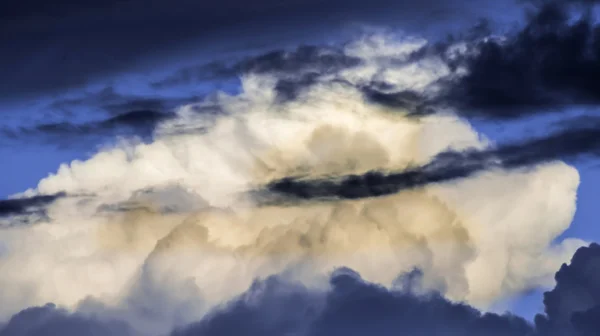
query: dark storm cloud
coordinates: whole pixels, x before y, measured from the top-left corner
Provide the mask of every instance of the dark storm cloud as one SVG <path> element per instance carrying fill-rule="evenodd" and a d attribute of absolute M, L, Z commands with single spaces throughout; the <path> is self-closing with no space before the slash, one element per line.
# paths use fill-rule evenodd
<path fill-rule="evenodd" d="M 102 336 L 106 335 L 117 336 L 125 336 L 134 335 L 131 329 L 126 323 L 118 321 L 104 321 L 76 314 L 71 314 L 58 308 L 51 304 L 41 307 L 34 307 L 26 309 L 13 316 L 5 326 L 0 328 L 0 336 L 42 336 L 51 335 L 72 336 L 93 335 Z"/>
<path fill-rule="evenodd" d="M 536 5 L 530 10 L 525 26 L 517 32 L 509 35 L 506 40 L 492 39 L 485 40 L 473 45 L 479 51 L 476 55 L 467 57 L 464 61 L 469 73 L 457 82 L 449 82 L 448 89 L 451 104 L 463 108 L 467 114 L 480 117 L 506 119 L 522 117 L 545 111 L 554 111 L 573 105 L 592 105 L 597 106 L 600 102 L 600 65 L 600 26 L 595 20 L 590 6 L 599 1 L 570 1 L 535 1 Z M 578 6 L 578 11 L 573 7 L 576 3 L 583 6 Z"/>
<path fill-rule="evenodd" d="M 544 294 L 545 315 L 536 316 L 536 323 L 545 335 L 570 335 L 574 334 L 587 336 L 596 335 L 600 329 L 600 245 L 594 243 L 587 247 L 583 247 L 577 250 L 569 265 L 563 264 L 559 271 L 555 274 L 556 285 L 554 289 Z"/>
<path fill-rule="evenodd" d="M 41 195 L 24 198 L 20 198 L 0 200 L 0 217 L 6 216 L 25 215 L 34 212 L 42 211 L 44 207 L 50 204 L 59 198 L 67 196 L 63 193 L 59 193 L 52 195 Z"/>
<path fill-rule="evenodd" d="M 349 269 L 338 269 L 330 279 L 331 289 L 324 293 L 312 291 L 298 284 L 292 284 L 275 276 L 257 282 L 241 297 L 197 323 L 185 329 L 173 332 L 173 336 L 203 335 L 212 336 L 239 335 L 302 335 L 306 336 L 335 335 L 458 335 L 462 336 L 475 335 L 505 336 L 529 335 L 533 329 L 523 318 L 507 315 L 484 314 L 466 305 L 452 303 L 435 293 L 419 297 L 405 291 L 390 290 L 362 280 L 359 274 Z"/>
<path fill-rule="evenodd" d="M 457 113 L 468 118 L 477 117 L 488 119 L 516 119 L 543 113 L 558 112 L 574 106 L 585 107 L 597 107 L 600 103 L 600 92 L 595 88 L 600 87 L 600 25 L 593 12 L 600 0 L 522 0 L 525 5 L 525 21 L 522 26 L 501 36 L 495 36 L 488 20 L 482 20 L 463 33 L 449 36 L 445 41 L 438 41 L 415 52 L 408 59 L 409 63 L 428 56 L 439 56 L 454 74 L 435 83 L 443 89 L 439 95 L 426 97 L 404 91 L 394 91 L 394 87 L 384 88 L 372 85 L 361 88 L 369 101 L 394 108 L 409 108 L 416 115 L 437 113 L 436 107 L 448 105 L 457 109 Z M 449 48 L 456 42 L 464 42 L 472 52 L 448 58 Z M 467 69 L 467 75 L 454 76 L 459 68 Z M 407 94 L 418 99 L 411 98 L 411 104 L 406 103 Z"/>
<path fill-rule="evenodd" d="M 439 154 L 428 164 L 398 172 L 391 172 L 372 171 L 362 175 L 354 175 L 317 179 L 308 179 L 289 177 L 269 183 L 264 190 L 256 192 L 259 197 L 266 191 L 268 196 L 273 193 L 277 196 L 289 196 L 302 199 L 318 199 L 337 198 L 350 199 L 388 195 L 407 189 L 422 187 L 430 184 L 450 181 L 468 177 L 480 172 L 493 168 L 516 169 L 531 167 L 537 164 L 558 159 L 577 160 L 600 157 L 600 120 L 586 118 L 582 120 L 572 122 L 570 126 L 545 136 L 496 146 L 490 149 L 481 150 L 451 151 Z M 267 195 L 266 203 L 271 201 Z"/>

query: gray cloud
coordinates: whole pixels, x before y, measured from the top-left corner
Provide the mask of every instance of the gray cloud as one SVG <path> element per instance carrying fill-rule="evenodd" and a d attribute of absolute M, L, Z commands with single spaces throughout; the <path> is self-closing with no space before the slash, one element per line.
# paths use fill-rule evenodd
<path fill-rule="evenodd" d="M 0 329 L 0 336 L 36 336 L 55 335 L 70 336 L 91 335 L 106 336 L 104 335 L 119 336 L 129 336 L 134 334 L 130 327 L 125 322 L 117 321 L 104 321 L 96 318 L 83 316 L 78 314 L 72 314 L 58 308 L 54 304 L 49 304 L 42 307 L 36 307 L 28 308 L 16 314 L 9 320 L 7 324 Z"/>

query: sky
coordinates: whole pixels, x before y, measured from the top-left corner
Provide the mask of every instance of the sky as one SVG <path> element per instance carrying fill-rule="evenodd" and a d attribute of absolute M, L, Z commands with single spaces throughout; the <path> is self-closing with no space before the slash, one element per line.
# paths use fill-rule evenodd
<path fill-rule="evenodd" d="M 600 104 L 600 39 L 595 0 L 450 1 L 258 0 L 249 5 L 238 0 L 211 2 L 184 0 L 24 1 L 0 6 L 0 152 L 0 299 L 0 335 L 328 335 L 402 334 L 411 335 L 594 335 L 600 316 L 600 234 L 596 222 L 599 181 L 600 125 L 596 112 Z"/>

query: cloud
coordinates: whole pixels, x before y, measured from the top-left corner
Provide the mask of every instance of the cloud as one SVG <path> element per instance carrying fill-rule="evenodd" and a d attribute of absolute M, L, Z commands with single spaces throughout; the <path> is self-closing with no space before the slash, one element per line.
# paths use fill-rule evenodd
<path fill-rule="evenodd" d="M 199 101 L 201 96 L 182 94 L 175 96 L 155 95 L 151 93 L 134 95 L 122 93 L 114 87 L 109 86 L 102 89 L 54 99 L 40 104 L 32 110 L 26 110 L 30 121 L 18 122 L 14 125 L 7 124 L 0 127 L 0 133 L 4 136 L 3 143 L 11 145 L 15 142 L 19 144 L 28 143 L 47 144 L 71 147 L 85 145 L 96 145 L 104 143 L 117 137 L 133 137 L 138 136 L 144 139 L 149 139 L 160 124 L 175 118 L 175 109 L 183 104 L 188 104 Z"/>
<path fill-rule="evenodd" d="M 426 165 L 397 172 L 371 171 L 361 175 L 335 176 L 317 179 L 288 177 L 268 183 L 265 191 L 304 199 L 321 198 L 335 198 L 352 199 L 393 194 L 403 190 L 424 187 L 430 184 L 442 183 L 469 177 L 486 170 L 499 169 L 523 169 L 542 163 L 556 160 L 569 159 L 597 158 L 600 153 L 600 130 L 595 119 L 585 118 L 581 120 L 577 120 L 571 125 L 580 124 L 578 127 L 569 127 L 535 139 L 528 138 L 514 143 L 502 144 L 484 150 L 470 149 L 463 151 L 452 151 L 440 153 Z M 587 124 L 581 124 L 582 120 Z"/>
<path fill-rule="evenodd" d="M 347 68 L 360 65 L 362 61 L 358 57 L 345 54 L 343 49 L 331 47 L 321 47 L 305 45 L 298 47 L 290 52 L 284 51 L 274 51 L 255 57 L 247 59 L 239 63 L 236 67 L 243 72 L 247 72 L 259 74 L 269 73 L 278 75 L 278 77 L 283 77 L 286 75 L 295 75 L 307 72 L 314 72 L 322 75 L 333 74 Z"/>
<path fill-rule="evenodd" d="M 117 115 L 137 110 L 152 110 L 162 112 L 170 111 L 184 104 L 192 103 L 202 99 L 202 95 L 188 95 L 184 94 L 177 96 L 165 96 L 154 92 L 145 94 L 127 94 L 113 86 L 107 86 L 102 89 L 79 93 L 74 96 L 60 97 L 52 100 L 47 106 L 43 106 L 44 109 L 68 115 L 75 115 L 80 114 L 82 110 L 96 109 L 102 112 L 112 115 Z"/>
<path fill-rule="evenodd" d="M 245 50 L 248 44 L 272 44 L 314 36 L 326 29 L 332 30 L 348 22 L 365 20 L 379 22 L 383 21 L 381 9 L 385 7 L 386 15 L 396 14 L 395 21 L 414 23 L 416 17 L 432 17 L 451 20 L 477 11 L 478 7 L 472 6 L 469 0 L 455 2 L 451 5 L 435 0 L 429 0 L 418 3 L 399 3 L 388 0 L 375 0 L 369 3 L 357 0 L 345 1 L 289 0 L 283 3 L 271 0 L 254 1 L 251 7 L 238 0 L 227 0 L 216 3 L 202 3 L 186 0 L 178 0 L 168 4 L 156 0 L 150 5 L 141 0 L 94 2 L 69 2 L 50 7 L 42 1 L 29 0 L 17 5 L 4 6 L 0 24 L 7 33 L 0 41 L 0 45 L 5 52 L 0 67 L 0 85 L 1 99 L 15 99 L 21 97 L 31 97 L 73 89 L 114 78 L 123 73 L 140 72 L 175 62 L 209 54 L 220 57 L 224 50 Z M 198 45 L 210 47 L 198 51 Z"/>
<path fill-rule="evenodd" d="M 599 105 L 600 97 L 594 88 L 599 85 L 600 71 L 600 38 L 597 25 L 590 8 L 585 7 L 579 17 L 574 17 L 573 10 L 568 1 L 541 1 L 530 13 L 524 27 L 515 33 L 499 39 L 487 39 L 475 44 L 476 52 L 466 58 L 465 66 L 468 70 L 467 74 L 455 82 L 451 82 L 449 89 L 452 103 L 466 109 L 475 116 L 490 118 L 518 118 L 545 111 L 550 111 L 573 105 Z M 597 1 L 584 1 L 593 5 Z"/>
<path fill-rule="evenodd" d="M 59 193 L 52 195 L 38 195 L 29 197 L 8 199 L 4 200 L 0 200 L 0 217 L 6 216 L 10 216 L 23 215 L 29 213 L 34 212 L 53 202 L 57 199 L 65 196 L 65 193 Z"/>
<path fill-rule="evenodd" d="M 448 73 L 429 85 L 428 91 L 396 86 L 392 83 L 371 83 L 361 86 L 367 99 L 375 103 L 392 108 L 410 107 L 416 116 L 438 113 L 446 107 L 454 108 L 462 117 L 504 120 L 524 118 L 540 114 L 562 111 L 569 107 L 596 107 L 600 102 L 600 97 L 594 89 L 598 85 L 597 80 L 600 68 L 600 39 L 595 12 L 598 1 L 583 1 L 546 0 L 540 1 L 521 1 L 526 3 L 525 23 L 499 36 L 485 19 L 466 32 L 449 36 L 446 41 L 428 44 L 414 51 L 407 59 L 409 64 L 414 64 L 425 58 L 437 57 L 447 65 Z M 394 66 L 398 67 L 396 59 Z"/>
<path fill-rule="evenodd" d="M 486 309 L 499 300 L 539 286 L 551 286 L 553 271 L 584 243 L 578 239 L 556 240 L 569 226 L 575 211 L 579 173 L 567 163 L 536 158 L 551 156 L 537 147 L 495 146 L 451 109 L 415 118 L 410 109 L 385 107 L 366 98 L 364 87 L 375 86 L 380 90 L 396 89 L 428 97 L 436 94 L 435 84 L 453 73 L 444 58 L 433 52 L 412 58 L 428 44 L 421 38 L 393 35 L 386 31 L 366 34 L 332 51 L 318 47 L 273 54 L 241 76 L 238 93 L 217 92 L 194 104 L 178 107 L 175 117 L 159 122 L 149 142 L 125 141 L 103 148 L 86 160 L 67 162 L 23 194 L 29 197 L 62 192 L 86 197 L 65 197 L 44 207 L 47 216 L 36 226 L 9 225 L 0 236 L 0 268 L 20 270 L 0 276 L 0 317 L 8 318 L 21 309 L 50 302 L 76 312 L 91 297 L 102 306 L 91 310 L 102 317 L 123 319 L 144 333 L 165 333 L 190 323 L 247 290 L 254 280 L 286 272 L 291 280 L 313 289 L 327 286 L 327 275 L 335 267 L 350 267 L 375 286 L 393 286 L 399 274 L 421 269 L 419 291 L 438 291 L 444 298 Z M 362 176 L 370 172 L 406 172 L 415 167 L 427 167 L 428 173 L 447 174 L 440 166 L 460 171 L 495 161 L 494 155 L 502 157 L 506 163 L 462 179 L 433 183 L 413 190 L 397 190 L 382 197 L 297 201 L 267 204 L 248 192 L 284 178 L 300 176 L 312 181 L 324 176 Z M 281 82 L 301 80 L 316 67 L 326 74 L 312 76 L 288 97 L 281 100 Z M 114 124 L 153 124 L 156 119 L 137 115 L 115 120 Z M 526 159 L 533 165 L 526 170 L 508 169 Z M 19 222 L 10 215 L 8 222 Z"/>
<path fill-rule="evenodd" d="M 556 276 L 557 284 L 553 290 L 545 293 L 545 314 L 537 315 L 535 325 L 520 317 L 506 313 L 502 315 L 482 312 L 465 304 L 451 302 L 434 292 L 418 295 L 403 288 L 388 288 L 362 280 L 359 274 L 349 269 L 338 269 L 331 275 L 329 288 L 322 291 L 312 289 L 277 276 L 255 281 L 246 293 L 208 315 L 201 321 L 171 333 L 178 336 L 195 335 L 272 335 L 293 334 L 309 336 L 337 334 L 350 335 L 363 335 L 367 334 L 388 335 L 408 334 L 413 335 L 453 335 L 544 336 L 561 335 L 565 336 L 592 335 L 600 327 L 594 317 L 600 307 L 599 277 L 600 245 L 594 244 L 577 250 L 569 266 L 564 264 Z"/>
<path fill-rule="evenodd" d="M 322 45 L 304 45 L 289 49 L 272 51 L 225 62 L 216 61 L 191 67 L 185 67 L 159 81 L 153 82 L 152 87 L 161 88 L 172 86 L 188 85 L 211 80 L 214 86 L 215 81 L 235 78 L 249 74 L 270 75 L 278 79 L 275 89 L 283 100 L 293 100 L 300 91 L 320 82 L 323 78 L 334 77 L 342 70 L 358 66 L 362 62 L 361 58 L 345 54 L 344 48 Z"/>
<path fill-rule="evenodd" d="M 113 139 L 117 136 L 139 137 L 143 139 L 150 138 L 159 124 L 170 119 L 174 118 L 174 114 L 169 112 L 165 113 L 149 110 L 134 110 L 114 116 L 101 121 L 80 123 L 72 123 L 66 122 L 43 124 L 31 127 L 6 128 L 0 132 L 5 136 L 5 141 L 15 141 L 18 143 L 37 143 L 45 145 L 49 144 L 63 146 L 71 148 L 88 144 L 93 144 L 102 143 Z"/>
<path fill-rule="evenodd" d="M 131 329 L 125 322 L 117 321 L 103 321 L 96 318 L 83 316 L 77 313 L 73 314 L 65 310 L 58 308 L 51 303 L 41 307 L 34 307 L 28 308 L 11 317 L 7 324 L 0 328 L 0 336 L 23 336 L 27 335 L 32 336 L 55 335 L 73 336 L 78 335 L 104 335 L 127 336 L 134 335 Z"/>
<path fill-rule="evenodd" d="M 255 282 L 251 288 L 239 298 L 217 310 L 200 322 L 185 329 L 171 333 L 179 336 L 200 334 L 213 336 L 234 334 L 251 335 L 274 335 L 289 334 L 308 335 L 329 335 L 333 333 L 347 335 L 363 335 L 367 334 L 388 335 L 406 334 L 441 335 L 449 333 L 456 335 L 526 335 L 534 329 L 522 318 L 509 315 L 483 314 L 468 305 L 452 303 L 435 293 L 424 296 L 417 296 L 412 293 L 398 290 L 389 289 L 363 280 L 358 273 L 348 269 L 338 269 L 330 278 L 330 289 L 323 292 L 315 291 L 298 284 L 290 283 L 278 277 L 273 277 Z"/>
<path fill-rule="evenodd" d="M 536 322 L 544 332 L 550 335 L 577 334 L 584 335 L 592 335 L 594 330 L 599 328 L 598 312 L 600 308 L 600 284 L 599 280 L 600 274 L 600 245 L 594 243 L 587 247 L 580 248 L 573 257 L 569 265 L 563 264 L 555 276 L 556 284 L 554 289 L 544 294 L 545 315 L 536 315 Z"/>
<path fill-rule="evenodd" d="M 231 65 L 221 61 L 214 61 L 207 63 L 203 63 L 199 65 L 187 66 L 179 69 L 161 79 L 153 81 L 150 86 L 157 89 L 181 86 L 187 86 L 203 82 L 210 81 L 213 86 L 216 81 L 235 77 L 238 73 L 235 65 Z"/>
<path fill-rule="evenodd" d="M 366 99 L 372 102 L 397 109 L 405 109 L 415 116 L 426 115 L 432 113 L 428 107 L 426 99 L 417 92 L 409 90 L 397 92 L 388 93 L 378 90 L 376 84 L 372 82 L 372 84 L 363 88 Z"/>
<path fill-rule="evenodd" d="M 21 328 L 91 328 L 101 333 L 130 334 L 129 327 L 142 334 L 222 334 L 241 333 L 318 335 L 336 333 L 390 333 L 526 335 L 593 330 L 597 310 L 595 301 L 570 302 L 594 286 L 566 281 L 570 273 L 589 273 L 587 251 L 595 251 L 595 246 L 578 250 L 571 264 L 557 274 L 557 287 L 547 295 L 547 311 L 532 324 L 519 317 L 481 312 L 498 301 L 536 287 L 551 287 L 554 270 L 586 242 L 576 239 L 558 239 L 570 225 L 575 211 L 579 173 L 560 159 L 580 159 L 598 154 L 598 120 L 588 119 L 564 123 L 547 136 L 494 145 L 470 126 L 460 105 L 443 106 L 449 83 L 459 87 L 450 97 L 488 92 L 477 84 L 477 76 L 489 73 L 489 51 L 514 46 L 510 54 L 520 56 L 519 38 L 547 40 L 537 35 L 486 39 L 490 28 L 483 22 L 465 37 L 434 45 L 421 38 L 394 35 L 385 30 L 368 33 L 339 46 L 303 46 L 185 68 L 153 84 L 159 89 L 239 74 L 241 87 L 236 93 L 217 92 L 188 105 L 190 97 L 128 96 L 110 87 L 99 92 L 54 102 L 53 107 L 68 110 L 92 106 L 106 115 L 98 121 L 47 123 L 18 131 L 41 138 L 120 134 L 122 130 L 151 135 L 147 142 L 128 141 L 104 147 L 88 159 L 64 164 L 17 199 L 0 201 L 0 214 L 8 225 L 0 227 L 0 269 L 11 270 L 0 277 L 0 317 L 8 322 L 4 330 L 28 333 Z M 169 37 L 191 27 L 209 27 L 211 23 L 200 20 L 211 11 L 167 15 L 181 6 L 156 4 L 138 12 L 134 3 L 132 12 L 104 9 L 99 11 L 115 21 L 109 32 L 72 31 L 75 38 L 99 41 L 95 48 L 113 56 L 106 63 L 84 61 L 66 73 L 89 78 L 120 71 L 135 60 L 138 49 L 170 49 Z M 584 87 L 571 77 L 560 85 L 539 74 L 547 69 L 534 64 L 529 84 L 573 94 Z M 548 28 L 537 21 L 548 10 L 551 33 L 557 24 L 571 34 L 571 25 L 563 26 L 562 9 L 545 4 L 529 26 L 531 31 Z M 215 27 L 250 13 L 227 0 L 222 5 L 201 5 L 229 16 L 213 18 Z M 29 93 L 72 87 L 82 78 L 53 76 L 30 87 Z M 280 10 L 260 2 L 253 9 L 265 17 Z M 264 191 L 296 196 L 263 203 Z M 31 74 L 42 78 L 65 69 L 58 66 L 39 73 L 32 64 Z M 18 225 L 22 219 L 33 219 L 42 210 L 38 225 Z M 115 36 L 117 30 L 133 45 L 112 39 L 90 38 Z M 321 6 L 298 2 L 294 5 L 313 11 Z M 31 80 L 25 72 L 11 90 Z M 148 19 L 156 15 L 174 25 L 162 24 Z M 69 17 L 74 7 L 55 9 Z M 124 24 L 141 25 L 132 30 L 118 30 Z M 477 100 L 467 99 L 468 107 L 477 106 Z M 52 302 L 66 311 L 41 304 Z M 56 197 L 47 195 L 87 195 L 79 197 Z"/>
<path fill-rule="evenodd" d="M 600 245 L 593 244 L 576 250 L 570 264 L 564 264 L 556 274 L 556 286 L 544 294 L 545 313 L 536 315 L 534 323 L 512 314 L 486 313 L 464 303 L 450 301 L 435 291 L 415 292 L 421 280 L 418 270 L 399 276 L 396 285 L 387 287 L 364 280 L 359 273 L 347 268 L 338 268 L 330 275 L 328 285 L 322 288 L 312 287 L 291 279 L 284 273 L 256 279 L 246 291 L 232 300 L 217 307 L 197 321 L 173 330 L 168 334 L 175 336 L 200 335 L 212 336 L 229 335 L 278 335 L 289 334 L 307 336 L 329 335 L 333 333 L 348 335 L 363 335 L 367 334 L 388 335 L 406 334 L 474 336 L 479 335 L 510 336 L 581 336 L 594 335 L 598 327 L 598 320 L 594 319 L 600 306 L 599 275 Z M 140 332 L 133 329 L 125 322 L 115 319 L 99 318 L 84 312 L 70 313 L 51 304 L 40 307 L 28 308 L 14 315 L 0 330 L 1 336 L 45 335 L 49 334 L 78 335 L 82 333 L 104 335 L 136 335 Z"/>

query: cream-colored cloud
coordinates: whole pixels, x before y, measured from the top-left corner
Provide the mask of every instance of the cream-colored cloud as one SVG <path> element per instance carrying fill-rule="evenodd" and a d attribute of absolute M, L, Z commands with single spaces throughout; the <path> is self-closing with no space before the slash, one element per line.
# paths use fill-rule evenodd
<path fill-rule="evenodd" d="M 558 265 L 566 260 L 582 242 L 573 240 L 555 246 L 552 241 L 569 226 L 573 216 L 579 176 L 575 169 L 561 162 L 548 163 L 526 171 L 488 171 L 463 180 L 428 186 L 378 198 L 296 202 L 266 205 L 244 195 L 274 179 L 290 176 L 329 176 L 378 170 L 400 170 L 408 166 L 427 163 L 435 155 L 447 149 L 486 148 L 488 141 L 450 112 L 416 120 L 407 117 L 404 110 L 390 110 L 370 104 L 351 86 L 321 81 L 290 102 L 281 103 L 276 98 L 275 77 L 251 74 L 242 79 L 242 93 L 235 96 L 221 94 L 215 99 L 224 113 L 219 117 L 190 116 L 190 107 L 181 108 L 187 129 L 204 131 L 179 133 L 181 121 L 161 125 L 152 143 L 126 142 L 98 153 L 90 159 L 62 165 L 57 172 L 41 180 L 28 194 L 50 194 L 63 191 L 78 197 L 60 199 L 47 208 L 49 220 L 38 225 L 3 228 L 0 242 L 7 252 L 0 256 L 0 316 L 6 317 L 23 308 L 50 302 L 75 309 L 81 301 L 91 297 L 132 320 L 138 327 L 157 332 L 196 319 L 211 307 L 245 291 L 255 278 L 283 272 L 313 286 L 321 286 L 323 277 L 336 267 L 347 266 L 359 272 L 366 280 L 391 285 L 397 276 L 416 267 L 423 269 L 425 285 L 455 300 L 464 300 L 484 308 L 498 299 L 534 286 L 549 284 Z M 403 88 L 423 90 L 448 71 L 434 58 L 396 68 L 387 61 L 390 56 L 403 57 L 422 42 L 391 39 L 385 36 L 360 40 L 348 46 L 349 54 L 367 59 L 364 65 L 337 74 L 353 83 L 367 83 L 375 73 Z"/>

